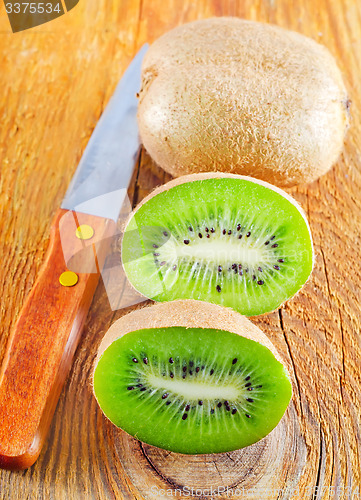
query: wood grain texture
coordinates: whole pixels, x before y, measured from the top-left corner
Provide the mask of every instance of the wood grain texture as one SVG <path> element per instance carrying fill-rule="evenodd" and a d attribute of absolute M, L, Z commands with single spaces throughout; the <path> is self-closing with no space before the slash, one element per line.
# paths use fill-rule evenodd
<path fill-rule="evenodd" d="M 160 488 L 170 489 L 174 493 L 184 485 L 208 489 L 212 486 L 232 487 L 227 498 L 284 499 L 338 499 L 361 498 L 356 488 L 361 486 L 361 454 L 360 299 L 361 155 L 361 73 L 359 61 L 361 50 L 361 4 L 356 0 L 301 0 L 296 3 L 285 0 L 198 0 L 142 1 L 80 0 L 79 5 L 68 14 L 48 24 L 23 33 L 12 35 L 2 8 L 0 12 L 0 81 L 2 90 L 0 94 L 1 226 L 1 327 L 0 356 L 3 356 L 10 329 L 35 279 L 47 247 L 51 217 L 58 207 L 81 154 L 101 112 L 123 71 L 138 48 L 146 41 L 150 42 L 167 30 L 181 23 L 214 15 L 235 15 L 248 19 L 270 22 L 301 32 L 326 45 L 336 57 L 351 97 L 352 122 L 341 158 L 328 174 L 311 185 L 289 190 L 307 211 L 315 243 L 316 265 L 311 279 L 301 293 L 278 311 L 255 320 L 285 357 L 293 379 L 294 397 L 285 418 L 270 436 L 255 446 L 225 455 L 188 458 L 143 445 L 111 425 L 101 414 L 91 393 L 89 378 L 97 347 L 104 333 L 112 322 L 130 309 L 111 311 L 103 283 L 98 286 L 71 372 L 57 408 L 46 444 L 36 464 L 22 473 L 0 471 L 0 499 L 161 499 Z M 134 205 L 156 186 L 169 179 L 143 151 L 129 193 Z"/>

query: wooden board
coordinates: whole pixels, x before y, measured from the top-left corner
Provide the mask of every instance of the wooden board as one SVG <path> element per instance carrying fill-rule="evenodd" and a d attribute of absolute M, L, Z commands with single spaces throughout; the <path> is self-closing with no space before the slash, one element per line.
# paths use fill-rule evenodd
<path fill-rule="evenodd" d="M 211 16 L 234 15 L 249 19 L 270 22 L 301 32 L 326 45 L 335 56 L 343 72 L 352 102 L 352 123 L 341 158 L 328 174 L 311 185 L 289 190 L 300 202 L 308 214 L 315 243 L 316 265 L 311 279 L 300 295 L 278 311 L 256 320 L 287 360 L 294 384 L 294 398 L 285 417 L 272 434 L 260 443 L 245 450 L 217 456 L 184 457 L 143 445 L 112 426 L 101 414 L 91 393 L 89 378 L 98 343 L 111 323 L 130 309 L 112 312 L 102 283 L 98 286 L 71 372 L 61 396 L 43 453 L 31 469 L 21 472 L 0 471 L 0 499 L 155 499 L 171 497 L 188 496 L 185 487 L 198 488 L 194 498 L 207 498 L 211 488 L 231 488 L 216 498 L 307 499 L 360 498 L 361 480 L 360 440 L 361 388 L 360 366 L 361 344 L 360 336 L 361 224 L 361 106 L 361 4 L 356 0 L 301 0 L 295 3 L 284 0 L 167 0 L 118 0 L 80 0 L 79 5 L 66 15 L 40 27 L 12 35 L 2 4 L 0 8 L 0 155 L 1 175 L 0 188 L 1 322 L 0 359 L 4 352 L 9 332 L 38 271 L 48 244 L 50 221 L 59 205 L 89 137 L 120 76 L 139 47 L 180 23 Z M 129 192 L 134 205 L 150 191 L 169 179 L 143 151 Z"/>

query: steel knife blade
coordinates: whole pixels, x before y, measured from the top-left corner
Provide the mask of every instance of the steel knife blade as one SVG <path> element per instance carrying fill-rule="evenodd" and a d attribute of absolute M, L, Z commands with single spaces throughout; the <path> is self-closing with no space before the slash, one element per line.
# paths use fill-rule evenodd
<path fill-rule="evenodd" d="M 70 210 L 75 210 L 112 219 L 116 221 L 122 204 L 122 199 L 117 197 L 117 192 L 127 189 L 133 171 L 134 157 L 139 147 L 138 130 L 136 118 L 136 113 L 138 104 L 135 89 L 140 89 L 140 66 L 148 45 L 144 45 L 135 57 L 123 76 L 93 132 L 67 191 L 61 207 Z"/>
<path fill-rule="evenodd" d="M 52 222 L 49 246 L 42 266 L 32 289 L 27 298 L 11 333 L 0 372 L 0 467 L 17 470 L 29 467 L 35 462 L 41 450 L 63 385 L 70 368 L 72 359 L 98 282 L 100 270 L 108 249 L 107 244 L 114 233 L 116 224 L 133 171 L 135 158 L 139 145 L 136 117 L 137 105 L 136 95 L 140 88 L 141 63 L 148 46 L 144 46 L 135 57 L 122 78 L 93 132 L 63 201 Z M 68 264 L 72 257 L 76 258 L 73 270 L 69 270 Z"/>

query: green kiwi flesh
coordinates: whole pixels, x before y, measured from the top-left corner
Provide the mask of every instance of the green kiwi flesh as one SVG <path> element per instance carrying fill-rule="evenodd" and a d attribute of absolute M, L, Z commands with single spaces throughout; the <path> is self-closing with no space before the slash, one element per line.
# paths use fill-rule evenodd
<path fill-rule="evenodd" d="M 114 424 L 143 442 L 165 449 L 185 454 L 197 454 L 227 452 L 247 446 L 263 438 L 276 426 L 288 406 L 292 392 L 291 384 L 284 366 L 265 345 L 232 332 L 215 329 L 175 326 L 163 328 L 146 328 L 127 333 L 114 341 L 106 348 L 97 361 L 93 377 L 94 393 L 103 412 Z"/>
<path fill-rule="evenodd" d="M 267 183 L 247 177 L 232 175 L 196 174 L 172 181 L 153 194 L 133 213 L 125 230 L 122 245 L 122 258 L 125 271 L 133 287 L 147 297 L 159 302 L 180 299 L 196 299 L 231 307 L 245 315 L 252 316 L 272 311 L 299 291 L 308 279 L 313 265 L 313 249 L 310 231 L 305 215 L 295 201 L 283 191 Z"/>

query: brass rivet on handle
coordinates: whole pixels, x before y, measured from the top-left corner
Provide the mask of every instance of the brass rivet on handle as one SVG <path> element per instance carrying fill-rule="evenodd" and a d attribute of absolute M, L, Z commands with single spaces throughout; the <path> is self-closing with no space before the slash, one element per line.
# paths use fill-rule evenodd
<path fill-rule="evenodd" d="M 78 281 L 78 276 L 75 272 L 69 271 L 65 271 L 60 275 L 59 280 L 60 284 L 64 286 L 69 287 L 74 286 Z"/>
<path fill-rule="evenodd" d="M 78 226 L 75 233 L 77 238 L 84 240 L 87 240 L 92 238 L 94 234 L 94 229 L 90 226 L 86 224 L 81 224 L 83 225 Z"/>

